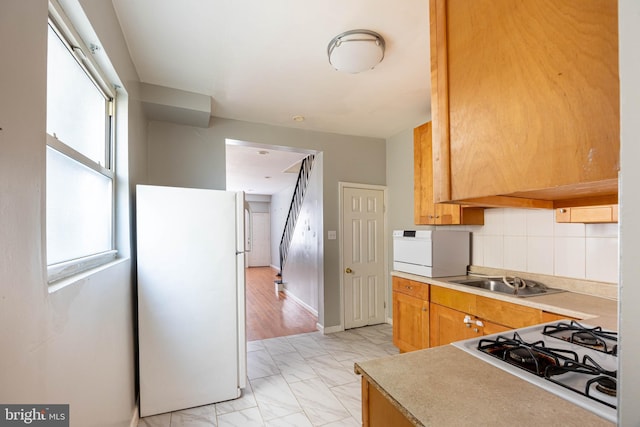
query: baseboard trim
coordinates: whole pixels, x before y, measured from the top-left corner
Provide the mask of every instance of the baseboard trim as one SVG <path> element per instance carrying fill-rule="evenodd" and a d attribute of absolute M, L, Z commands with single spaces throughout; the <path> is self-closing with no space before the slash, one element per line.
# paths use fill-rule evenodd
<path fill-rule="evenodd" d="M 138 427 L 139 421 L 140 421 L 139 410 L 139 400 L 137 400 L 135 405 L 134 410 L 130 424 L 130 427 Z"/>
<path fill-rule="evenodd" d="M 325 327 L 319 324 L 317 326 L 320 331 L 324 334 L 328 334 L 340 332 L 344 331 L 344 327 L 341 325 L 333 326 L 329 327 Z"/>
<path fill-rule="evenodd" d="M 287 297 L 292 299 L 295 301 L 312 314 L 317 317 L 318 316 L 318 312 L 314 309 L 285 288 L 284 287 L 283 291 Z"/>

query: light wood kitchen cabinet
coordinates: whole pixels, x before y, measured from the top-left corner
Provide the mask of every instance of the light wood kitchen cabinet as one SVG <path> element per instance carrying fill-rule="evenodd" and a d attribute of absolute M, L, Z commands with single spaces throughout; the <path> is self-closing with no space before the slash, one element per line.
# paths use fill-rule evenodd
<path fill-rule="evenodd" d="M 484 206 L 556 207 L 617 204 L 617 181 L 619 166 L 619 97 L 617 0 L 523 0 L 514 8 L 512 0 L 431 0 L 430 5 L 433 142 L 433 188 L 435 202 L 453 201 Z"/>
<path fill-rule="evenodd" d="M 433 347 L 448 344 L 457 341 L 497 333 L 505 332 L 511 330 L 512 328 L 455 310 L 449 307 L 431 303 L 430 306 L 430 347 Z"/>
<path fill-rule="evenodd" d="M 430 331 L 429 338 L 431 347 L 447 344 L 464 339 L 504 332 L 511 329 L 525 327 L 553 320 L 554 314 L 544 312 L 538 309 L 455 290 L 432 285 L 430 289 Z"/>
<path fill-rule="evenodd" d="M 432 146 L 432 126 L 430 121 L 414 129 L 414 216 L 416 225 L 484 225 L 484 209 L 476 207 L 466 207 L 455 204 L 434 203 L 433 181 Z"/>
<path fill-rule="evenodd" d="M 378 389 L 374 384 L 371 384 L 363 375 L 362 380 L 362 423 L 363 427 L 387 427 L 391 426 L 398 427 L 411 427 L 415 425 L 407 419 Z"/>
<path fill-rule="evenodd" d="M 480 336 L 506 332 L 512 329 L 526 327 L 542 323 L 574 318 L 514 303 L 435 285 L 431 285 L 400 277 L 392 276 L 393 293 L 393 344 L 403 352 L 413 351 L 447 344 L 457 341 Z"/>
<path fill-rule="evenodd" d="M 468 314 L 442 305 L 430 303 L 430 347 L 438 346 L 483 335 L 483 331 L 481 327 L 477 325 L 466 326 L 464 319 Z"/>
<path fill-rule="evenodd" d="M 605 206 L 594 206 L 576 207 L 560 208 L 556 209 L 556 222 L 561 223 L 618 223 L 618 205 L 607 205 Z"/>
<path fill-rule="evenodd" d="M 429 347 L 429 285 L 394 276 L 392 280 L 393 290 L 392 294 L 393 306 L 393 343 L 402 352 L 412 351 L 427 348 Z"/>

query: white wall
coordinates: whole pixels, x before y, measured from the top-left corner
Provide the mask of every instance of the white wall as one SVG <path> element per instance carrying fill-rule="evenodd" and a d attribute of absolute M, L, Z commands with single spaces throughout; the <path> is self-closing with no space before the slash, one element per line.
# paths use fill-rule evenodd
<path fill-rule="evenodd" d="M 129 253 L 128 182 L 118 181 L 118 218 L 121 231 L 118 236 L 118 247 L 125 258 L 54 293 L 49 293 L 46 282 L 45 223 L 45 154 L 47 21 L 48 5 L 46 0 L 5 0 L 0 3 L 0 55 L 2 61 L 0 84 L 0 239 L 0 342 L 3 350 L 0 359 L 0 403 L 70 403 L 71 426 L 129 426 L 135 406 L 135 371 L 132 269 Z M 98 16 L 100 30 L 108 30 L 109 34 L 102 38 L 104 51 L 114 54 L 113 63 L 121 74 L 122 86 L 128 90 L 131 82 L 137 79 L 124 44 L 119 42 L 117 22 L 110 2 L 91 1 L 83 5 Z M 139 179 L 145 172 L 139 161 L 147 156 L 136 136 L 144 135 L 145 124 L 139 121 L 139 107 L 132 103 L 119 118 L 130 123 L 130 132 L 124 136 L 118 158 L 126 158 L 129 152 L 130 173 L 122 173 Z M 61 2 L 75 14 L 83 14 L 75 0 Z"/>
<path fill-rule="evenodd" d="M 637 164 L 640 157 L 640 122 L 638 118 L 640 110 L 640 51 L 637 44 L 640 39 L 640 3 L 636 0 L 619 0 L 620 55 L 621 141 L 620 208 L 620 244 L 619 331 L 621 335 L 620 347 L 621 351 L 618 378 L 620 382 L 619 419 L 619 426 L 638 426 L 640 421 L 640 407 L 637 400 L 640 395 L 640 370 L 637 360 L 640 353 L 640 311 L 638 307 L 640 303 L 640 287 L 637 282 L 640 275 L 640 220 L 640 193 L 637 186 L 640 181 L 640 169 Z"/>

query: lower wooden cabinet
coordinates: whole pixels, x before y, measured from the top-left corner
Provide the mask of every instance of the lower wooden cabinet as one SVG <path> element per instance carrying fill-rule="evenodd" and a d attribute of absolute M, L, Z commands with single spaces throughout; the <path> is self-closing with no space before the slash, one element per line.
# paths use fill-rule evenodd
<path fill-rule="evenodd" d="M 362 425 L 365 427 L 411 427 L 415 425 L 410 421 L 372 384 L 368 382 L 366 378 L 362 377 Z"/>
<path fill-rule="evenodd" d="M 430 303 L 430 346 L 434 347 L 447 344 L 453 342 L 476 337 L 483 334 L 482 330 L 477 325 L 467 327 L 463 320 L 467 314 L 438 304 Z"/>
<path fill-rule="evenodd" d="M 453 342 L 476 337 L 509 331 L 511 327 L 492 322 L 451 308 L 431 303 L 430 306 L 430 347 L 434 347 L 449 344 Z"/>
<path fill-rule="evenodd" d="M 393 288 L 393 343 L 402 352 L 413 351 L 448 344 L 453 342 L 480 336 L 506 332 L 510 330 L 563 319 L 572 319 L 566 316 L 548 312 L 522 305 L 434 285 L 430 285 L 394 276 L 392 280 Z"/>
<path fill-rule="evenodd" d="M 393 277 L 393 343 L 402 352 L 412 351 L 427 348 L 429 347 L 429 308 L 428 293 L 429 285 L 401 278 Z"/>

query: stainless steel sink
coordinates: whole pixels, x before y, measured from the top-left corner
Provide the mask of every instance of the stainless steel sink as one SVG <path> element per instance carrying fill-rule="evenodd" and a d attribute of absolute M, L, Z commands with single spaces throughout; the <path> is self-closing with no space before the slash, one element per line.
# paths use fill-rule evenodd
<path fill-rule="evenodd" d="M 560 289 L 549 288 L 545 285 L 539 282 L 531 280 L 527 280 L 515 277 L 506 277 L 507 284 L 500 278 L 477 278 L 453 281 L 450 282 L 467 286 L 484 289 L 488 291 L 501 293 L 521 297 L 526 297 L 538 295 L 543 295 L 560 292 L 564 291 Z"/>

